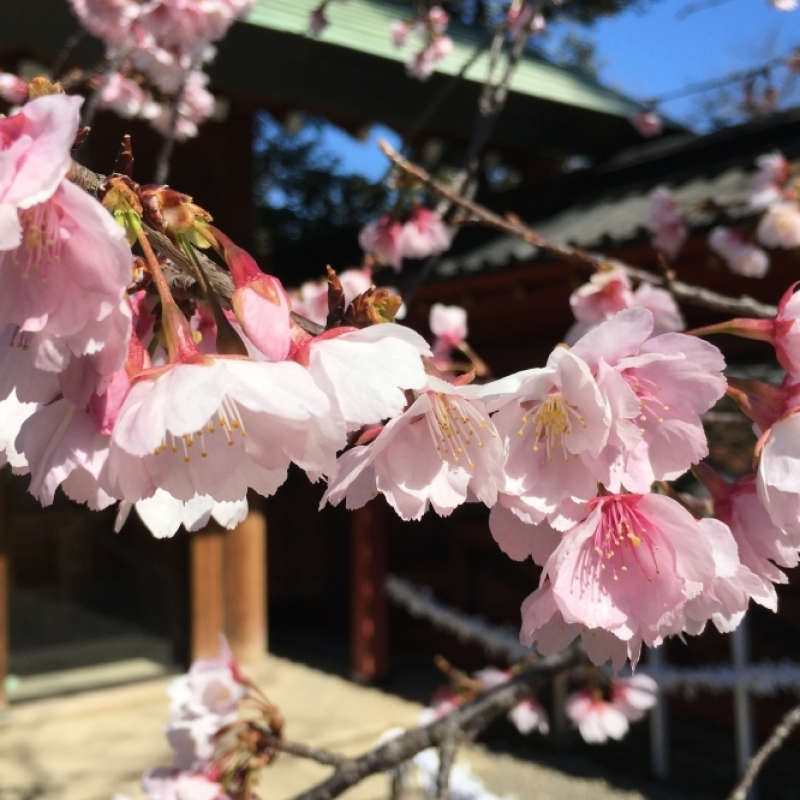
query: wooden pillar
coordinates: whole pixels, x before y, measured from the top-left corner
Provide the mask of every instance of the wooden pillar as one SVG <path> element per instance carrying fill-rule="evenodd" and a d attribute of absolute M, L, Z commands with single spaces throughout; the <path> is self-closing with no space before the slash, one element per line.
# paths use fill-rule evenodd
<path fill-rule="evenodd" d="M 373 681 L 387 674 L 389 667 L 388 602 L 384 590 L 384 584 L 388 570 L 388 523 L 385 503 L 381 497 L 351 513 L 351 667 L 354 678 L 365 681 Z"/>
<path fill-rule="evenodd" d="M 242 663 L 252 663 L 261 660 L 267 651 L 267 592 L 266 547 L 267 527 L 265 517 L 257 500 L 251 500 L 250 511 L 245 520 L 233 530 L 226 533 L 224 551 L 225 577 L 226 627 L 229 643 L 234 654 Z"/>
<path fill-rule="evenodd" d="M 212 520 L 203 530 L 191 534 L 190 545 L 191 605 L 191 660 L 203 657 L 213 657 L 219 655 L 219 634 L 225 630 L 224 586 L 224 541 L 226 532 Z"/>
<path fill-rule="evenodd" d="M 5 682 L 8 673 L 9 657 L 9 616 L 8 611 L 10 582 L 9 555 L 9 524 L 6 497 L 6 467 L 0 470 L 0 709 L 7 705 Z"/>

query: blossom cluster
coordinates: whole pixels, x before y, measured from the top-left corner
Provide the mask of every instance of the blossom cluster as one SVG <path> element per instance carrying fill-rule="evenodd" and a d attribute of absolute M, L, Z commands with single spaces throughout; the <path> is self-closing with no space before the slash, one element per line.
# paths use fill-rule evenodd
<path fill-rule="evenodd" d="M 415 51 L 410 57 L 406 66 L 409 75 L 423 81 L 428 79 L 433 73 L 437 63 L 448 57 L 453 52 L 453 41 L 445 32 L 449 23 L 449 14 L 439 6 L 434 5 L 424 11 L 418 19 L 393 22 L 390 30 L 393 44 L 399 48 L 405 46 L 410 33 L 421 42 L 421 49 Z"/>
<path fill-rule="evenodd" d="M 568 347 L 556 347 L 545 365 L 477 386 L 477 366 L 462 374 L 436 367 L 447 349 L 466 350 L 466 320 L 456 309 L 438 308 L 434 312 L 435 353 L 419 334 L 390 321 L 400 302 L 370 287 L 347 302 L 343 285 L 332 280 L 335 322 L 316 336 L 292 314 L 293 300 L 276 278 L 261 271 L 251 256 L 233 243 L 190 198 L 164 186 L 142 187 L 119 175 L 108 179 L 98 202 L 67 180 L 81 99 L 55 94 L 37 98 L 0 123 L 0 319 L 6 347 L 0 358 L 0 447 L 14 471 L 31 473 L 30 492 L 45 506 L 58 490 L 96 510 L 119 502 L 119 525 L 133 506 L 157 536 L 199 527 L 212 516 L 228 527 L 244 518 L 248 489 L 269 496 L 284 483 L 290 464 L 327 483 L 322 502 L 359 508 L 380 493 L 404 520 L 419 519 L 430 507 L 443 516 L 467 501 L 489 506 L 491 533 L 510 558 L 532 558 L 543 567 L 540 585 L 523 604 L 521 639 L 544 653 L 557 651 L 580 635 L 593 662 L 636 663 L 642 644 L 657 646 L 666 636 L 696 633 L 709 621 L 725 631 L 737 626 L 751 598 L 773 609 L 780 567 L 796 563 L 800 546 L 800 453 L 794 450 L 799 419 L 796 295 L 786 294 L 776 320 L 732 326 L 773 342 L 789 376 L 781 388 L 740 383 L 730 386 L 761 430 L 759 471 L 753 483 L 714 488 L 718 518 L 698 520 L 663 487 L 708 455 L 701 418 L 727 390 L 722 353 L 711 344 L 675 331 L 680 316 L 656 290 L 632 290 L 621 274 L 600 275 L 572 304 L 595 326 Z M 190 262 L 200 263 L 199 249 L 212 247 L 229 268 L 233 286 L 227 311 L 213 296 L 178 305 L 143 228 L 144 222 L 170 237 Z M 138 242 L 145 258 L 133 259 L 132 242 Z M 149 281 L 137 280 L 143 262 Z"/>
<path fill-rule="evenodd" d="M 767 273 L 770 264 L 768 254 L 763 248 L 791 250 L 800 247 L 800 196 L 797 181 L 793 179 L 791 167 L 782 154 L 776 152 L 759 156 L 755 162 L 757 169 L 754 175 L 746 211 L 760 216 L 754 230 L 717 226 L 710 231 L 708 238 L 709 248 L 722 259 L 733 273 L 748 277 L 761 278 Z M 651 193 L 651 205 L 647 226 L 653 235 L 652 244 L 670 260 L 674 260 L 687 238 L 686 224 L 679 203 L 666 187 L 660 186 Z"/>
<path fill-rule="evenodd" d="M 179 140 L 197 135 L 197 126 L 214 113 L 214 97 L 207 91 L 208 76 L 199 68 L 214 57 L 214 49 L 211 43 L 222 39 L 233 22 L 250 11 L 253 0 L 70 0 L 73 11 L 85 28 L 104 43 L 107 57 L 114 63 L 120 62 L 120 68 L 101 81 L 101 103 L 126 118 L 139 117 L 148 121 L 163 134 L 170 128 L 172 115 L 170 98 L 178 95 L 176 136 Z"/>
<path fill-rule="evenodd" d="M 164 731 L 174 754 L 172 766 L 153 769 L 146 773 L 142 780 L 142 787 L 149 800 L 228 800 L 229 795 L 225 792 L 221 783 L 222 776 L 213 759 L 220 733 L 238 718 L 240 704 L 248 694 L 248 684 L 223 636 L 220 656 L 216 658 L 198 659 L 192 665 L 188 673 L 173 680 L 168 690 L 171 701 L 171 718 Z"/>
<path fill-rule="evenodd" d="M 392 214 L 386 214 L 365 226 L 359 234 L 359 243 L 362 249 L 378 263 L 392 266 L 396 271 L 400 271 L 404 258 L 420 259 L 446 251 L 450 247 L 451 236 L 444 223 L 433 211 L 421 206 L 416 206 L 411 212 L 407 220 L 403 222 Z"/>

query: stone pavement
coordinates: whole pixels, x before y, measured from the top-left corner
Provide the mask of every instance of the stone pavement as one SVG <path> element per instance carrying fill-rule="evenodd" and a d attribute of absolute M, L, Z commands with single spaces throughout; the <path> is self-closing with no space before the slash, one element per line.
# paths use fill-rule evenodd
<path fill-rule="evenodd" d="M 170 763 L 170 751 L 161 730 L 168 718 L 167 679 L 161 678 L 144 683 L 13 705 L 0 723 L 0 800 L 110 800 L 116 792 L 144 798 L 138 787 L 140 775 L 149 768 Z M 420 705 L 272 655 L 265 662 L 248 671 L 273 702 L 280 707 L 287 721 L 287 736 L 293 740 L 353 755 L 365 750 L 388 728 L 414 726 Z M 544 766 L 473 746 L 465 749 L 461 757 L 495 794 L 513 793 L 521 800 L 679 800 L 676 793 L 651 787 L 645 792 L 619 789 L 598 777 L 573 777 Z M 305 760 L 283 757 L 267 770 L 257 792 L 263 800 L 287 800 L 329 774 L 329 769 Z M 388 783 L 385 776 L 374 776 L 343 795 L 348 800 L 386 800 Z"/>

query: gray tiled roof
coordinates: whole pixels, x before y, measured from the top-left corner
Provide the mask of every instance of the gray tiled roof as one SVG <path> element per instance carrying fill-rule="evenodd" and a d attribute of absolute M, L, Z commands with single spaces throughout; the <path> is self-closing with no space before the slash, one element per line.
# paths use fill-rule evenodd
<path fill-rule="evenodd" d="M 702 137 L 682 138 L 677 142 L 660 142 L 657 147 L 646 145 L 623 154 L 612 163 L 587 172 L 583 187 L 576 186 L 573 197 L 583 197 L 553 214 L 529 217 L 535 229 L 553 241 L 589 249 L 607 250 L 647 238 L 646 222 L 649 212 L 649 194 L 657 186 L 666 186 L 681 203 L 690 229 L 701 230 L 723 221 L 734 222 L 748 215 L 747 201 L 751 191 L 755 157 L 780 148 L 790 159 L 800 157 L 800 109 L 777 117 L 771 122 L 764 120 Z M 461 274 L 470 274 L 532 261 L 537 257 L 537 248 L 510 235 L 492 235 L 488 241 L 442 260 L 437 269 L 438 276 L 443 279 Z M 710 208 L 703 202 L 710 199 L 727 208 L 724 212 Z M 531 186 L 530 192 L 547 190 Z"/>

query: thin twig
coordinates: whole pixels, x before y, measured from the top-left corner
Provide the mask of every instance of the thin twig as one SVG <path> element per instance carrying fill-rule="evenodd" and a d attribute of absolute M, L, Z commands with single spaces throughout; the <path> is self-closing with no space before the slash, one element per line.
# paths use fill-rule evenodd
<path fill-rule="evenodd" d="M 180 105 L 184 95 L 188 77 L 190 72 L 194 67 L 193 63 L 188 69 L 184 70 L 178 87 L 170 101 L 168 125 L 167 131 L 163 138 L 162 144 L 157 157 L 154 181 L 158 184 L 166 184 L 169 173 L 170 162 L 176 139 L 177 129 L 180 113 Z"/>
<path fill-rule="evenodd" d="M 439 749 L 439 766 L 437 771 L 436 786 L 436 796 L 437 800 L 450 800 L 451 796 L 450 791 L 450 774 L 457 753 L 460 736 L 460 730 L 454 727 L 445 738 Z"/>
<path fill-rule="evenodd" d="M 404 158 L 385 142 L 380 141 L 381 148 L 394 164 L 439 195 L 465 211 L 474 221 L 521 239 L 551 255 L 590 271 L 615 266 L 622 268 L 632 278 L 658 286 L 664 285 L 664 278 L 643 270 L 632 267 L 617 260 L 593 254 L 579 248 L 554 242 L 518 220 L 501 216 L 432 177 L 423 169 Z M 734 298 L 679 281 L 671 281 L 671 290 L 675 297 L 690 304 L 700 306 L 726 314 L 766 318 L 775 317 L 778 308 L 746 296 Z"/>
<path fill-rule="evenodd" d="M 581 657 L 580 647 L 574 644 L 562 652 L 540 659 L 506 683 L 494 688 L 430 725 L 410 730 L 384 744 L 348 761 L 326 780 L 309 790 L 298 795 L 294 800 L 331 800 L 370 775 L 393 769 L 428 747 L 440 747 L 454 728 L 459 728 L 467 738 L 477 730 L 482 730 L 496 718 L 507 712 L 532 693 L 532 686 L 541 679 L 575 665 Z"/>
<path fill-rule="evenodd" d="M 786 714 L 772 732 L 768 739 L 751 760 L 745 773 L 727 800 L 746 800 L 748 791 L 761 769 L 772 754 L 778 750 L 791 733 L 800 723 L 800 704 Z"/>
<path fill-rule="evenodd" d="M 339 768 L 349 761 L 346 756 L 328 751 L 323 749 L 311 747 L 302 743 L 287 741 L 277 737 L 269 737 L 267 740 L 267 745 L 283 752 L 294 756 L 311 760 L 326 766 L 331 766 Z"/>
<path fill-rule="evenodd" d="M 81 124 L 85 127 L 91 127 L 92 124 L 102 98 L 102 94 L 109 84 L 113 76 L 119 69 L 127 54 L 123 52 L 108 60 L 106 67 L 102 73 L 99 83 L 90 96 L 83 109 Z"/>

